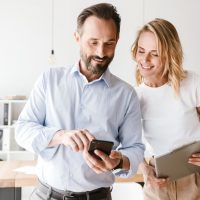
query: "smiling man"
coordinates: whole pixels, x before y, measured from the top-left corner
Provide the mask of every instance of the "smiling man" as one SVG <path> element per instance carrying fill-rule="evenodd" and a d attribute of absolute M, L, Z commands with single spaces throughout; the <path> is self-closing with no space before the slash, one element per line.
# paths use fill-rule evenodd
<path fill-rule="evenodd" d="M 107 69 L 114 56 L 115 49 L 118 39 L 119 35 L 117 33 L 117 29 L 115 23 L 112 19 L 102 19 L 95 16 L 89 16 L 82 27 L 78 27 L 78 31 L 75 33 L 75 37 L 80 46 L 80 56 L 81 54 L 80 69 L 81 73 L 85 75 L 89 82 L 99 78 Z M 81 24 L 78 25 L 81 26 Z"/>
<path fill-rule="evenodd" d="M 115 8 L 110 4 L 102 3 L 87 8 L 82 11 L 78 17 L 75 39 L 80 47 L 80 60 L 73 66 L 65 68 L 57 68 L 51 69 L 42 75 L 37 82 L 26 105 L 19 118 L 16 129 L 16 139 L 19 144 L 25 148 L 38 154 L 38 170 L 39 185 L 31 196 L 32 200 L 46 199 L 59 200 L 76 200 L 80 199 L 84 200 L 111 200 L 111 187 L 114 181 L 114 175 L 126 177 L 132 176 L 137 170 L 139 164 L 143 159 L 144 146 L 141 142 L 141 119 L 138 99 L 135 90 L 129 85 L 109 72 L 108 67 L 114 56 L 116 46 L 119 38 L 120 26 L 120 17 Z M 110 155 L 108 155 L 101 151 L 95 149 L 95 154 L 102 159 L 88 153 L 88 144 L 94 139 L 112 141 L 114 145 Z"/>

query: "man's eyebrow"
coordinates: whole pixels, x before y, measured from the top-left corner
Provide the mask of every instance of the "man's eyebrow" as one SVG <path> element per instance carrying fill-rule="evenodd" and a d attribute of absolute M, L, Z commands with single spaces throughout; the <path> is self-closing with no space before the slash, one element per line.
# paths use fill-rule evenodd
<path fill-rule="evenodd" d="M 92 41 L 90 40 L 94 41 L 98 41 L 100 39 L 96 38 L 91 38 L 88 40 Z M 105 42 L 116 42 L 116 39 L 110 39 Z"/>

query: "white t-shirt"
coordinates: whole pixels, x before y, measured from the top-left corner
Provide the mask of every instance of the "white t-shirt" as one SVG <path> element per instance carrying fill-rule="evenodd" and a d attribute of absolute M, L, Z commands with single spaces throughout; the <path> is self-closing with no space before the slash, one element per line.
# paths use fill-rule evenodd
<path fill-rule="evenodd" d="M 144 137 L 150 146 L 152 150 L 152 154 L 157 156 L 166 153 L 170 151 L 181 144 L 189 143 L 189 142 L 200 139 L 200 123 L 198 115 L 195 107 L 200 107 L 200 76 L 196 74 L 191 72 L 187 72 L 187 76 L 181 83 L 180 91 L 180 95 L 176 96 L 171 87 L 168 83 L 160 87 L 155 88 L 147 86 L 143 83 L 136 88 L 136 90 L 140 99 L 141 110 L 142 114 L 143 130 Z"/>

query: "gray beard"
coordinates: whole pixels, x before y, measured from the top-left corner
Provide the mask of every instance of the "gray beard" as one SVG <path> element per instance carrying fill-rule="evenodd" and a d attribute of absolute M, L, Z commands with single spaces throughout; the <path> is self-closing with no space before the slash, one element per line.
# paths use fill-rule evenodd
<path fill-rule="evenodd" d="M 92 56 L 88 58 L 84 59 L 84 56 L 82 55 L 83 60 L 85 63 L 87 70 L 91 72 L 93 74 L 97 75 L 101 75 L 106 71 L 114 56 L 110 58 L 106 57 L 105 60 L 106 58 L 106 63 L 104 65 L 98 64 L 94 66 L 91 63 L 92 58 L 96 56 Z"/>
<path fill-rule="evenodd" d="M 92 72 L 92 74 L 98 75 L 102 75 L 107 69 L 108 68 L 108 64 L 103 66 L 102 65 L 98 65 L 94 66 L 89 62 L 90 63 L 86 63 L 86 67 L 88 70 L 88 71 Z"/>

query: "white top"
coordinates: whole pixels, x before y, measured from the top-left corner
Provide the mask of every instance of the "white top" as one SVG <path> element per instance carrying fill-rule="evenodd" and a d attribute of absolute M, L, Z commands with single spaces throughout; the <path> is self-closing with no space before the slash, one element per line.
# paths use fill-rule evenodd
<path fill-rule="evenodd" d="M 199 118 L 197 113 L 196 108 L 200 106 L 200 76 L 196 74 L 191 72 L 187 72 L 187 77 L 181 83 L 180 92 L 180 96 L 175 96 L 175 95 L 171 87 L 168 83 L 160 87 L 155 88 L 147 86 L 143 82 L 136 90 L 140 99 L 143 127 L 143 131 L 144 137 L 152 148 L 152 154 L 157 156 L 166 153 L 170 151 L 181 144 L 190 142 L 196 140 L 200 137 L 200 125 Z"/>

